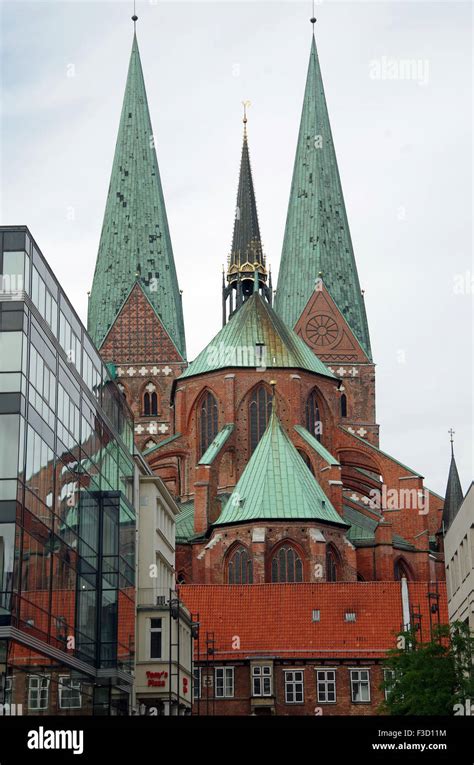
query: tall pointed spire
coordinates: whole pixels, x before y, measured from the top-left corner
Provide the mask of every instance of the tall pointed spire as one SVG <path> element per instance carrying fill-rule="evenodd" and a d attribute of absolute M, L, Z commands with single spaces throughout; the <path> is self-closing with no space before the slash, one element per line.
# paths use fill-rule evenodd
<path fill-rule="evenodd" d="M 370 341 L 366 314 L 358 277 L 330 125 L 314 34 L 315 17 L 312 17 L 313 35 L 292 182 L 275 304 L 275 308 L 289 326 L 294 327 L 314 290 L 314 285 L 320 271 L 333 299 L 367 354 L 371 358 Z"/>
<path fill-rule="evenodd" d="M 88 329 L 99 348 L 102 344 L 125 299 L 136 282 L 140 284 L 170 337 L 183 358 L 186 353 L 183 314 L 163 193 L 161 183 L 137 39 L 134 33 L 126 86 L 105 212 L 88 312 Z M 132 18 L 136 25 L 136 13 Z"/>
<path fill-rule="evenodd" d="M 450 429 L 451 454 L 451 460 L 446 491 L 442 518 L 445 533 L 454 519 L 463 501 L 463 494 L 454 454 L 453 439 L 454 431 Z"/>
<path fill-rule="evenodd" d="M 228 260 L 227 275 L 226 279 L 227 283 L 223 290 L 223 315 L 225 324 L 226 311 L 225 307 L 226 301 L 230 296 L 229 317 L 233 311 L 233 299 L 232 290 L 236 292 L 236 309 L 255 289 L 255 282 L 271 303 L 271 294 L 267 286 L 267 276 L 266 263 L 260 233 L 256 201 L 251 168 L 249 150 L 247 130 L 247 108 L 250 102 L 246 101 L 244 105 L 244 115 L 243 119 L 244 129 L 240 171 L 231 252 Z"/>

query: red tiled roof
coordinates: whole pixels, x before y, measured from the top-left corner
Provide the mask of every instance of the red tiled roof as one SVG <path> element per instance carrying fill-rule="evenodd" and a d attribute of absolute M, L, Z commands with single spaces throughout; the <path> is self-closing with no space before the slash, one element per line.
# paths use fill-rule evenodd
<path fill-rule="evenodd" d="M 184 585 L 180 587 L 181 598 L 193 614 L 199 613 L 200 629 L 200 659 L 206 655 L 206 632 L 214 632 L 215 658 L 222 659 L 255 657 L 260 655 L 297 658 L 312 657 L 330 658 L 381 657 L 391 648 L 395 647 L 395 635 L 401 630 L 402 620 L 401 586 L 399 582 L 359 582 L 353 583 L 256 584 L 252 585 Z M 430 632 L 430 614 L 427 592 L 435 590 L 435 585 L 424 582 L 409 583 L 410 603 L 413 610 L 422 614 L 422 640 L 428 640 Z M 441 624 L 448 621 L 445 583 L 439 583 Z M 356 622 L 345 622 L 345 612 L 356 612 Z M 312 622 L 312 610 L 320 610 L 320 622 Z M 437 623 L 437 615 L 433 614 L 433 623 Z"/>

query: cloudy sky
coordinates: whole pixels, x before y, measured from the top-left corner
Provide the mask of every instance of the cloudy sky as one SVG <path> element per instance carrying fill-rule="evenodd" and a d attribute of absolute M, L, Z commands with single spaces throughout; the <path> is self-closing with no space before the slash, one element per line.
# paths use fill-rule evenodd
<path fill-rule="evenodd" d="M 381 426 L 381 447 L 425 476 L 428 486 L 443 494 L 449 465 L 449 427 L 456 429 L 456 456 L 464 489 L 472 477 L 472 327 L 473 267 L 471 259 L 472 152 L 471 7 L 469 2 L 325 2 L 316 2 L 318 48 L 361 284 L 365 294 L 374 357 L 377 364 L 377 418 Z M 262 235 L 267 257 L 277 275 L 311 38 L 311 1 L 299 2 L 137 0 L 138 36 L 180 284 L 183 292 L 189 359 L 193 358 L 221 327 L 221 269 L 230 248 L 241 145 L 241 100 L 250 99 L 249 138 Z M 1 2 L 1 224 L 27 224 L 84 321 L 107 192 L 132 38 L 133 2 L 25 2 Z M 411 60 L 410 76 L 400 76 L 400 63 Z"/>

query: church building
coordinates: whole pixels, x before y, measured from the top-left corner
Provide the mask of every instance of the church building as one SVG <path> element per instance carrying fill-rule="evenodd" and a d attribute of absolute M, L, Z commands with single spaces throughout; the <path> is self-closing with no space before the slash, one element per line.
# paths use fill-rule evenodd
<path fill-rule="evenodd" d="M 277 288 L 275 297 L 261 238 L 251 167 L 246 114 L 232 243 L 222 284 L 222 328 L 192 362 L 187 361 L 182 305 L 137 40 L 134 34 L 126 87 L 89 308 L 88 329 L 135 416 L 135 441 L 155 474 L 161 477 L 181 506 L 177 522 L 177 583 L 222 585 L 314 582 L 433 581 L 445 579 L 440 530 L 444 500 L 425 486 L 422 475 L 380 449 L 375 397 L 375 370 L 363 294 L 361 290 L 334 147 L 314 33 L 312 39 Z"/>

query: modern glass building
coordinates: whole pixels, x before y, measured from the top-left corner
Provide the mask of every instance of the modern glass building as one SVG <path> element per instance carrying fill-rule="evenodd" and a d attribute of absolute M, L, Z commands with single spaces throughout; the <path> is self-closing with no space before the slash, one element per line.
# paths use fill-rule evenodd
<path fill-rule="evenodd" d="M 133 505 L 133 417 L 125 401 L 79 319 L 26 227 L 0 227 L 0 703 L 6 712 L 28 714 L 128 714 L 133 662 L 135 625 L 135 511 Z"/>

